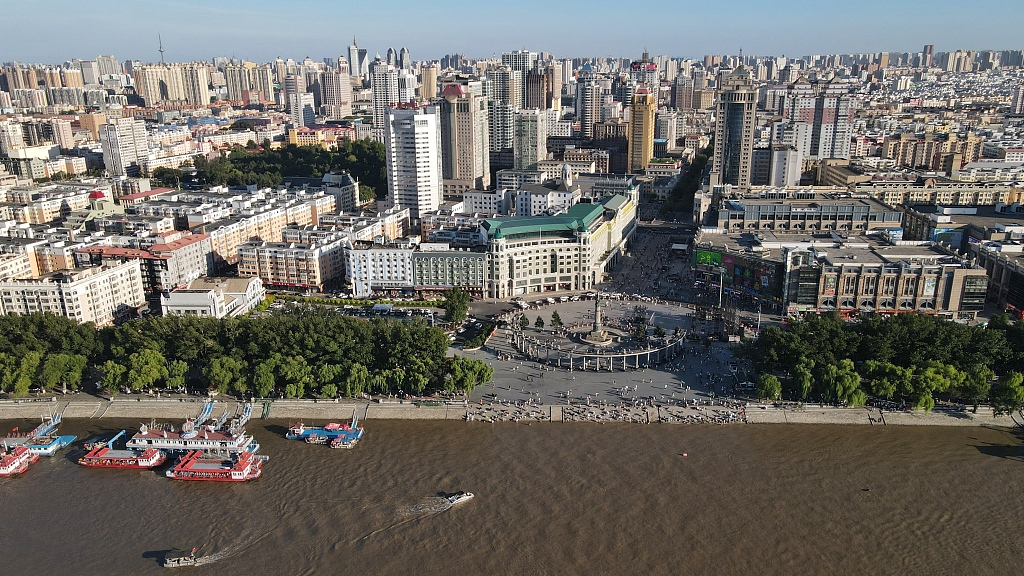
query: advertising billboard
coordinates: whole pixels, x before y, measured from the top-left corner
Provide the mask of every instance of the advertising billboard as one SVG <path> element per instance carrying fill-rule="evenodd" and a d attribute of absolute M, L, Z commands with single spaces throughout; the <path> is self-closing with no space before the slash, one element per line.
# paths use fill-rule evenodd
<path fill-rule="evenodd" d="M 722 253 L 698 249 L 695 253 L 696 262 L 699 265 L 722 267 Z"/>

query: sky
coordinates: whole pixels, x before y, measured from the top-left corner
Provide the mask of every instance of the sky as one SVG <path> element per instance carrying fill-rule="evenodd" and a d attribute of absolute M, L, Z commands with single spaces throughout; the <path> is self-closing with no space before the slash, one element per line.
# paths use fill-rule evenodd
<path fill-rule="evenodd" d="M 962 0 L 712 0 L 651 0 L 626 2 L 605 0 L 518 0 L 501 4 L 474 0 L 390 0 L 386 2 L 355 2 L 348 0 L 173 0 L 7 1 L 2 13 L 7 24 L 0 38 L 0 62 L 59 63 L 74 58 L 91 59 L 100 54 L 112 54 L 123 60 L 159 61 L 158 36 L 162 37 L 166 61 L 210 60 L 217 55 L 261 62 L 276 58 L 315 59 L 345 55 L 354 35 L 360 47 L 384 55 L 389 47 L 408 47 L 414 60 L 439 59 L 443 54 L 462 53 L 469 57 L 487 57 L 522 48 L 552 53 L 556 57 L 638 57 L 645 48 L 653 55 L 699 58 L 706 54 L 734 54 L 803 56 L 810 54 L 892 52 L 919 52 L 924 44 L 933 44 L 937 53 L 959 49 L 1024 49 L 1024 11 L 1019 0 L 989 0 L 976 6 Z"/>

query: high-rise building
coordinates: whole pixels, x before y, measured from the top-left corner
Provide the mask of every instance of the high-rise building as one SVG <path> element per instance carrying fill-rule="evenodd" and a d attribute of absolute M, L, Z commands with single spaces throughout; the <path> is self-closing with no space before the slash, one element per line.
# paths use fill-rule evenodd
<path fill-rule="evenodd" d="M 398 71 L 394 66 L 383 61 L 378 57 L 370 66 L 370 81 L 373 100 L 373 128 L 375 138 L 379 141 L 384 141 L 386 126 L 384 125 L 386 112 L 389 107 L 399 103 L 398 78 Z"/>
<path fill-rule="evenodd" d="M 921 67 L 931 67 L 933 64 L 933 52 L 934 48 L 933 45 L 928 44 L 923 47 L 921 63 Z"/>
<path fill-rule="evenodd" d="M 145 121 L 132 118 L 111 118 L 108 123 L 101 125 L 99 129 L 100 140 L 103 154 L 104 166 L 111 176 L 136 176 L 140 173 L 141 167 L 146 161 L 148 154 L 148 148 Z"/>
<path fill-rule="evenodd" d="M 186 100 L 185 89 L 185 77 L 181 65 L 146 65 L 133 69 L 133 76 L 137 91 L 144 99 L 147 106 L 153 106 L 165 102 L 178 102 Z"/>
<path fill-rule="evenodd" d="M 185 99 L 188 104 L 197 106 L 209 104 L 210 100 L 209 93 L 210 78 L 209 69 L 205 63 L 191 63 L 182 65 L 183 83 L 183 88 Z"/>
<path fill-rule="evenodd" d="M 538 54 L 524 49 L 517 51 L 502 54 L 502 66 L 508 66 L 511 70 L 519 73 L 519 80 L 521 88 L 516 95 L 517 99 L 514 103 L 517 107 L 522 108 L 527 107 L 526 98 L 526 91 L 522 89 L 528 74 L 537 69 L 538 58 Z"/>
<path fill-rule="evenodd" d="M 298 94 L 289 94 L 289 109 L 292 124 L 296 128 L 315 124 L 315 101 L 312 93 L 305 93 Z"/>
<path fill-rule="evenodd" d="M 442 101 L 439 107 L 441 165 L 444 194 L 449 195 L 461 194 L 471 189 L 484 190 L 490 186 L 489 141 L 486 100 L 477 96 L 457 83 L 446 84 L 442 92 Z"/>
<path fill-rule="evenodd" d="M 544 66 L 543 71 L 547 79 L 546 87 L 549 91 L 546 108 L 558 110 L 561 109 L 561 96 L 563 83 L 562 68 L 558 62 L 549 62 Z"/>
<path fill-rule="evenodd" d="M 490 96 L 491 99 L 504 103 L 509 104 L 517 108 L 521 108 L 521 93 L 523 89 L 522 73 L 512 69 L 505 64 L 493 70 L 489 71 L 489 77 L 491 81 L 492 89 Z"/>
<path fill-rule="evenodd" d="M 543 70 L 531 70 L 526 74 L 525 87 L 525 108 L 534 108 L 544 110 L 552 107 L 552 90 L 551 85 L 552 77 Z"/>
<path fill-rule="evenodd" d="M 742 188 L 750 188 L 750 174 L 756 115 L 757 92 L 749 71 L 741 65 L 723 77 L 722 85 L 718 92 L 714 154 L 710 181 L 712 185 L 729 184 Z"/>
<path fill-rule="evenodd" d="M 422 80 L 420 90 L 420 99 L 428 101 L 434 99 L 437 95 L 437 66 L 432 64 L 422 66 L 421 71 Z"/>
<path fill-rule="evenodd" d="M 259 92 L 264 101 L 274 101 L 274 68 L 269 65 L 263 65 L 253 68 L 250 72 L 251 90 L 255 90 Z"/>
<path fill-rule="evenodd" d="M 389 47 L 386 56 L 386 63 L 393 66 L 397 68 L 398 66 L 398 58 L 397 53 L 393 47 Z"/>
<path fill-rule="evenodd" d="M 547 160 L 547 117 L 542 110 L 538 109 L 516 111 L 514 122 L 514 137 L 513 141 L 514 161 L 513 168 L 519 170 L 536 170 L 538 161 Z"/>
<path fill-rule="evenodd" d="M 96 60 L 100 76 L 111 75 L 119 75 L 124 73 L 121 65 L 117 58 L 111 55 L 107 56 L 99 55 Z"/>
<path fill-rule="evenodd" d="M 673 82 L 671 94 L 671 105 L 675 108 L 685 110 L 693 109 L 693 97 L 694 85 L 692 79 L 679 74 Z"/>
<path fill-rule="evenodd" d="M 588 64 L 583 66 L 577 74 L 576 99 L 576 115 L 580 125 L 580 132 L 583 138 L 594 138 L 594 124 L 600 120 L 601 90 L 592 66 Z"/>
<path fill-rule="evenodd" d="M 654 155 L 655 116 L 657 109 L 657 98 L 647 87 L 640 87 L 634 94 L 630 114 L 630 118 L 628 146 L 628 170 L 633 173 L 639 173 L 646 169 L 647 165 Z"/>
<path fill-rule="evenodd" d="M 492 152 L 499 152 L 513 149 L 513 135 L 515 108 L 513 104 L 491 99 L 487 101 L 488 114 L 489 147 Z"/>
<path fill-rule="evenodd" d="M 352 45 L 348 49 L 349 55 L 350 73 L 354 76 L 366 76 L 369 72 L 369 63 L 367 55 L 367 50 L 358 48 L 355 37 L 354 36 Z"/>
<path fill-rule="evenodd" d="M 225 79 L 227 90 L 227 99 L 231 101 L 240 101 L 244 98 L 243 93 L 251 89 L 251 81 L 249 68 L 237 65 L 229 65 L 224 68 Z"/>
<path fill-rule="evenodd" d="M 432 107 L 421 108 L 414 105 L 403 104 L 398 107 L 385 108 L 384 133 L 388 187 L 387 205 L 393 207 L 409 208 L 412 220 L 418 220 L 421 214 L 438 209 L 442 199 L 442 190 L 438 119 L 436 108 Z"/>
<path fill-rule="evenodd" d="M 418 85 L 416 75 L 410 70 L 402 69 L 398 69 L 398 102 L 405 103 L 416 101 Z"/>
<path fill-rule="evenodd" d="M 321 99 L 323 112 L 329 119 L 340 119 L 352 114 L 352 80 L 348 68 L 348 64 L 344 57 L 339 57 L 339 69 L 325 72 L 321 82 Z"/>
<path fill-rule="evenodd" d="M 1011 112 L 1016 115 L 1024 114 L 1024 83 L 1015 90 L 1013 101 L 1012 100 Z"/>
<path fill-rule="evenodd" d="M 802 78 L 788 88 L 783 110 L 783 116 L 792 122 L 805 122 L 811 125 L 810 156 L 818 159 L 833 158 L 848 159 L 853 128 L 854 107 L 848 84 L 830 81 L 812 83 Z"/>
<path fill-rule="evenodd" d="M 404 70 L 411 70 L 412 66 L 412 62 L 411 55 L 409 51 L 406 47 L 402 47 L 400 51 L 398 56 L 397 67 Z"/>

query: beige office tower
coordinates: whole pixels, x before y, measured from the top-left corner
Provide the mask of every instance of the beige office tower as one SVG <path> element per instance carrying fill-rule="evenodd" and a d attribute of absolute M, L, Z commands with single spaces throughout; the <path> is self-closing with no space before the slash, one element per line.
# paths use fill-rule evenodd
<path fill-rule="evenodd" d="M 324 115 L 330 119 L 341 119 L 352 114 L 352 83 L 347 61 L 339 57 L 339 63 L 344 60 L 344 66 L 339 66 L 339 69 L 325 72 L 321 82 L 321 103 Z"/>
<path fill-rule="evenodd" d="M 203 106 L 208 105 L 210 101 L 209 92 L 209 87 L 211 80 L 208 66 L 204 63 L 188 63 L 181 66 L 184 82 L 184 95 L 187 103 L 194 106 Z"/>
<path fill-rule="evenodd" d="M 489 141 L 486 100 L 473 94 L 460 84 L 453 83 L 445 86 L 442 92 L 443 101 L 440 105 L 441 161 L 443 187 L 445 195 L 459 195 L 469 190 L 485 190 L 490 186 Z"/>
<path fill-rule="evenodd" d="M 224 72 L 227 91 L 227 99 L 230 101 L 239 101 L 243 100 L 243 93 L 251 89 L 251 77 L 249 68 L 243 66 L 233 65 L 229 65 L 224 67 Z"/>
<path fill-rule="evenodd" d="M 631 173 L 639 173 L 646 169 L 648 163 L 653 156 L 653 148 L 655 125 L 655 116 L 657 109 L 657 98 L 648 88 L 642 87 L 637 89 L 633 96 L 630 116 L 628 138 L 628 166 Z"/>
<path fill-rule="evenodd" d="M 66 69 L 61 69 L 61 74 L 64 87 L 68 87 L 72 88 L 77 87 L 84 87 L 84 83 L 82 71 L 79 69 Z"/>
<path fill-rule="evenodd" d="M 148 65 L 139 67 L 132 71 L 137 91 L 144 98 L 146 106 L 151 106 L 170 101 L 182 101 L 186 99 L 184 86 L 185 78 L 181 67 L 176 65 L 171 66 L 161 65 Z"/>
<path fill-rule="evenodd" d="M 422 77 L 421 81 L 420 94 L 420 99 L 429 101 L 437 96 L 437 76 L 438 72 L 437 65 L 429 64 L 423 66 L 421 70 Z"/>
<path fill-rule="evenodd" d="M 741 65 L 724 77 L 718 95 L 714 154 L 710 181 L 711 185 L 730 184 L 746 190 L 750 185 L 750 174 L 756 114 L 757 91 L 748 69 Z"/>

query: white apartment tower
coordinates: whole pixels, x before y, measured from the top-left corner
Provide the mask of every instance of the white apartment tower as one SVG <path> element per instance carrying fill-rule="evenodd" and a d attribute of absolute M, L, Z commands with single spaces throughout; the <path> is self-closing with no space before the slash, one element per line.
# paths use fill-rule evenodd
<path fill-rule="evenodd" d="M 576 101 L 576 114 L 580 124 L 580 133 L 584 138 L 594 138 L 594 124 L 600 120 L 601 96 L 601 89 L 598 83 L 592 66 L 584 65 L 577 74 Z"/>
<path fill-rule="evenodd" d="M 514 140 L 513 144 L 514 156 L 514 169 L 521 170 L 536 170 L 538 161 L 547 160 L 547 115 L 539 109 L 520 110 L 515 114 L 514 127 Z"/>
<path fill-rule="evenodd" d="M 300 94 L 293 94 L 289 95 L 289 110 L 291 117 L 291 122 L 296 128 L 315 124 L 315 103 L 313 94 L 304 92 Z"/>
<path fill-rule="evenodd" d="M 209 92 L 210 78 L 209 69 L 205 64 L 199 63 L 189 63 L 182 66 L 184 85 L 184 96 L 187 103 L 196 106 L 201 106 L 208 105 L 210 101 Z"/>
<path fill-rule="evenodd" d="M 109 123 L 99 126 L 99 132 L 105 168 L 113 176 L 131 176 L 138 175 L 141 167 L 148 155 L 148 147 L 146 130 L 144 121 L 131 118 L 111 118 Z"/>
<path fill-rule="evenodd" d="M 321 100 L 324 113 L 330 119 L 340 119 L 352 114 L 352 83 L 347 62 L 343 57 L 339 57 L 339 66 L 337 70 L 325 72 L 321 82 Z"/>
<path fill-rule="evenodd" d="M 370 66 L 370 78 L 373 101 L 373 127 L 375 139 L 383 141 L 386 130 L 385 117 L 388 107 L 399 103 L 398 72 L 395 67 L 381 60 L 378 56 Z"/>
<path fill-rule="evenodd" d="M 419 108 L 414 105 L 401 105 L 395 108 L 389 107 L 385 110 L 384 129 L 384 138 L 388 187 L 387 203 L 389 207 L 409 208 L 411 219 L 418 221 L 420 214 L 436 210 L 442 201 L 442 184 L 438 117 L 436 107 Z"/>

